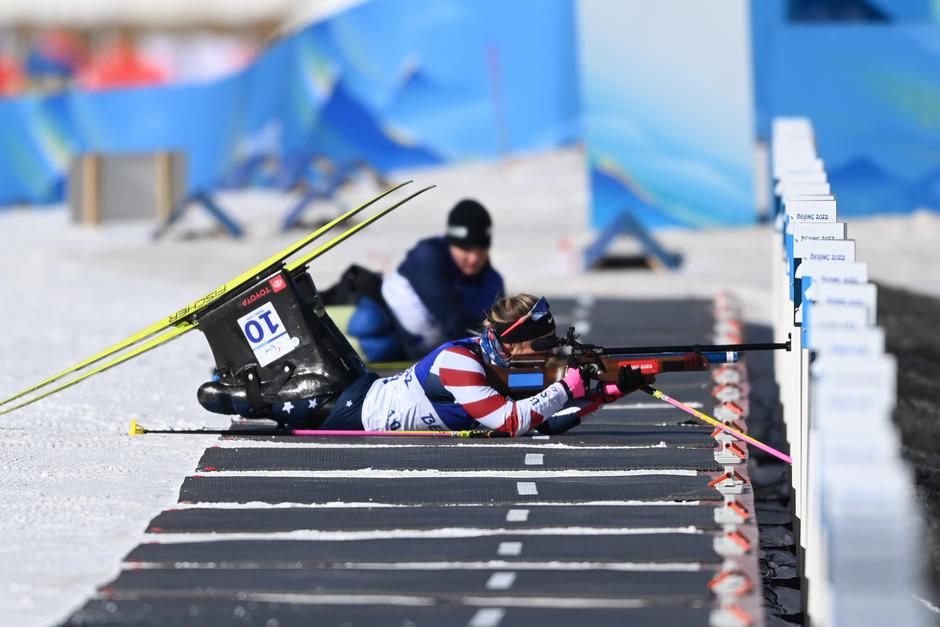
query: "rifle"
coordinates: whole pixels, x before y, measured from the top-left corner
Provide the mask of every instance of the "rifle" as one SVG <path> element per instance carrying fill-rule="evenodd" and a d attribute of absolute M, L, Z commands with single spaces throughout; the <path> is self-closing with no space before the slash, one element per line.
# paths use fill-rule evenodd
<path fill-rule="evenodd" d="M 586 368 L 593 379 L 603 383 L 616 383 L 620 367 L 627 366 L 639 369 L 643 374 L 656 375 L 665 373 L 705 371 L 715 364 L 737 363 L 740 352 L 770 350 L 790 350 L 792 342 L 771 343 L 622 347 L 607 347 L 580 342 L 574 328 L 570 326 L 565 337 L 557 338 L 551 337 L 533 341 L 533 349 L 543 351 L 550 348 L 557 349 L 546 357 L 545 352 L 516 356 L 507 367 L 489 367 L 491 382 L 514 398 L 524 398 L 542 390 L 563 377 L 566 367 Z"/>
<path fill-rule="evenodd" d="M 489 383 L 515 399 L 524 398 L 540 391 L 562 378 L 567 367 L 589 368 L 592 377 L 603 383 L 616 383 L 621 366 L 639 368 L 643 374 L 654 374 L 708 370 L 711 364 L 737 363 L 740 352 L 764 350 L 791 350 L 791 339 L 781 343 L 623 347 L 605 347 L 579 342 L 573 326 L 569 328 L 565 338 L 551 337 L 533 341 L 532 346 L 535 351 L 557 348 L 555 352 L 546 358 L 545 353 L 519 356 L 505 368 L 490 366 L 486 369 Z M 643 385 L 640 390 L 710 424 L 742 441 L 749 443 L 792 465 L 790 456 L 746 434 L 676 400 L 649 385 Z"/>

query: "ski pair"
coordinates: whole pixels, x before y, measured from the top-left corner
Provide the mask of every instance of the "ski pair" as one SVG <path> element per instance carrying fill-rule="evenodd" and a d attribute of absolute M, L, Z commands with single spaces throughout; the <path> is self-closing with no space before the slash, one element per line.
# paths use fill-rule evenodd
<path fill-rule="evenodd" d="M 90 366 L 94 368 L 15 405 L 0 409 L 0 415 L 8 413 L 47 397 L 153 349 L 188 332 L 197 326 L 196 315 L 208 310 L 227 294 L 235 292 L 250 282 L 255 281 L 280 266 L 287 271 L 293 271 L 309 263 L 374 222 L 421 194 L 435 187 L 431 186 L 420 189 L 401 200 L 379 211 L 320 246 L 290 262 L 285 261 L 290 257 L 338 225 L 350 219 L 360 212 L 412 182 L 409 180 L 392 187 L 366 202 L 346 212 L 238 276 L 164 318 L 94 355 L 44 380 L 0 401 L 1 407 L 60 381 L 70 375 L 84 370 Z"/>

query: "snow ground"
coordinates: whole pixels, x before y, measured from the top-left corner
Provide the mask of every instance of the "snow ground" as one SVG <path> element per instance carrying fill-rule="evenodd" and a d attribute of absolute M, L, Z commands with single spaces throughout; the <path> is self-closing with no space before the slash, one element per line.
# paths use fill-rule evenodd
<path fill-rule="evenodd" d="M 62 620 L 101 585 L 118 573 L 121 558 L 144 538 L 146 522 L 177 499 L 179 486 L 213 436 L 125 436 L 131 417 L 150 427 L 224 427 L 228 420 L 204 412 L 195 401 L 195 389 L 211 373 L 210 349 L 199 333 L 194 333 L 50 398 L 0 418 L 0 539 L 0 614 L 16 625 L 45 625 Z M 153 223 L 110 225 L 96 230 L 71 226 L 63 210 L 14 210 L 0 212 L 0 286 L 6 297 L 0 313 L 0 396 L 18 390 L 92 354 L 174 311 L 303 235 L 304 231 L 277 233 L 278 224 L 296 198 L 269 192 L 224 193 L 218 201 L 248 226 L 249 235 L 241 241 L 183 235 L 207 231 L 209 224 L 196 208 L 158 244 L 148 239 Z M 672 274 L 633 269 L 580 273 L 577 252 L 592 239 L 587 223 L 588 188 L 581 151 L 571 149 L 495 163 L 477 163 L 404 173 L 401 177 L 439 186 L 314 262 L 316 282 L 327 287 L 353 261 L 375 269 L 391 269 L 417 238 L 441 232 L 449 207 L 463 196 L 480 199 L 494 215 L 494 263 L 505 275 L 509 290 L 569 296 L 585 294 L 636 297 L 708 297 L 730 288 L 742 297 L 749 321 L 768 323 L 770 227 L 661 232 L 661 243 L 685 256 L 684 267 Z M 913 215 L 849 221 L 849 232 L 875 280 L 940 297 L 939 214 L 920 212 Z M 340 196 L 350 206 L 376 193 L 375 185 L 362 180 Z M 311 217 L 332 217 L 335 207 L 313 207 Z M 625 241 L 622 252 L 635 250 Z"/>

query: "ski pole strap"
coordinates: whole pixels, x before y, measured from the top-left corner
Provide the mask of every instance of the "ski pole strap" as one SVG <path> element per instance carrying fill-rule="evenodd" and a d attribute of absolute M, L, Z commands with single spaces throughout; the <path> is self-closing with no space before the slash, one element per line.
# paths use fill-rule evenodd
<path fill-rule="evenodd" d="M 654 397 L 664 401 L 685 412 L 707 423 L 731 434 L 740 440 L 747 442 L 789 464 L 792 464 L 792 458 L 784 453 L 770 446 L 765 444 L 754 438 L 717 420 L 678 401 L 660 391 L 649 386 L 643 386 L 641 390 Z"/>

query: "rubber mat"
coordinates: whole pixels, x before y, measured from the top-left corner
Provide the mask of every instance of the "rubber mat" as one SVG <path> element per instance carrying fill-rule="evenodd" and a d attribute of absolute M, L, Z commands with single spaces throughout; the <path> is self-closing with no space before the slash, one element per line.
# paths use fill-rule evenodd
<path fill-rule="evenodd" d="M 470 528 L 515 530 L 549 527 L 638 528 L 691 526 L 699 529 L 716 530 L 712 505 L 705 505 L 553 506 L 537 506 L 526 508 L 514 506 L 444 507 L 427 505 L 414 507 L 348 508 L 299 507 L 254 509 L 190 508 L 165 511 L 153 519 L 147 529 L 150 533 L 261 532 L 278 532 L 298 530 L 349 531 L 405 529 Z"/>
<path fill-rule="evenodd" d="M 468 596 L 577 598 L 646 599 L 653 601 L 672 598 L 691 601 L 709 598 L 708 583 L 714 571 L 655 571 L 643 572 L 596 570 L 534 570 L 488 569 L 470 570 L 458 569 L 436 570 L 338 569 L 214 569 L 194 568 L 178 569 L 146 568 L 124 571 L 101 591 L 104 595 L 120 598 L 133 598 L 170 593 L 198 598 L 236 599 L 253 593 L 346 594 L 399 594 L 423 596 L 454 602 Z"/>
<path fill-rule="evenodd" d="M 659 435 L 659 441 L 663 441 L 677 445 L 696 442 L 711 441 L 710 446 L 714 446 L 714 441 L 711 437 L 712 427 L 697 421 L 695 425 L 680 425 L 660 427 L 649 427 L 613 424 L 605 424 L 606 421 L 593 421 L 590 416 L 581 424 L 568 432 L 555 437 L 570 437 L 578 435 L 608 435 L 615 439 L 639 438 L 644 436 L 654 438 Z"/>
<path fill-rule="evenodd" d="M 612 404 L 588 416 L 583 420 L 583 424 L 600 425 L 611 427 L 634 426 L 653 426 L 657 427 L 678 426 L 707 426 L 706 423 L 684 412 L 667 405 L 661 407 L 637 409 L 622 408 Z M 694 407 L 710 416 L 712 408 L 711 404 L 703 404 L 702 407 Z"/>
<path fill-rule="evenodd" d="M 398 447 L 391 453 L 370 448 L 332 448 L 312 446 L 300 447 L 208 448 L 197 465 L 198 472 L 225 471 L 296 470 L 345 470 L 368 469 L 467 471 L 472 470 L 607 470 L 673 468 L 719 472 L 720 468 L 714 461 L 711 449 L 701 448 L 675 449 L 651 448 L 627 449 L 549 449 L 534 442 L 531 448 L 511 448 L 502 446 L 485 448 L 419 447 Z"/>
<path fill-rule="evenodd" d="M 526 436 L 514 439 L 481 439 L 365 436 L 352 438 L 313 436 L 254 436 L 248 435 L 224 436 L 224 440 L 249 442 L 256 441 L 283 444 L 302 445 L 314 442 L 338 444 L 381 444 L 385 446 L 419 445 L 440 447 L 457 446 L 461 447 L 530 445 L 534 443 L 560 443 L 570 446 L 656 446 L 662 443 L 669 447 L 695 447 L 714 448 L 715 442 L 710 436 L 713 428 L 706 426 L 679 425 L 663 427 L 644 425 L 611 425 L 606 422 L 594 423 L 589 416 L 581 425 L 563 434 L 554 436 Z"/>
<path fill-rule="evenodd" d="M 677 476 L 655 475 L 604 477 L 545 477 L 520 480 L 488 477 L 470 478 L 443 477 L 437 478 L 318 478 L 285 476 L 237 477 L 193 476 L 185 479 L 180 491 L 180 502 L 206 502 L 327 503 L 331 502 L 408 504 L 415 503 L 442 504 L 501 504 L 535 502 L 577 502 L 634 500 L 657 501 L 717 500 L 721 497 L 715 489 L 707 487 L 707 476 Z"/>
<path fill-rule="evenodd" d="M 125 559 L 129 562 L 154 563 L 171 566 L 177 563 L 210 564 L 218 568 L 291 568 L 334 567 L 356 563 L 389 564 L 399 562 L 486 562 L 492 560 L 511 562 L 640 562 L 644 563 L 715 562 L 720 560 L 712 549 L 713 535 L 703 533 L 654 533 L 619 535 L 495 535 L 472 537 L 420 537 L 349 540 L 241 540 L 182 543 L 150 543 L 137 546 Z"/>
<path fill-rule="evenodd" d="M 676 378 L 683 374 L 694 374 L 700 377 L 701 373 L 666 373 L 658 375 L 653 387 L 683 403 L 700 403 L 709 410 L 705 413 L 710 413 L 712 407 L 718 402 L 712 395 L 714 384 L 704 376 L 698 381 L 676 381 Z M 623 406 L 638 402 L 667 404 L 663 401 L 658 400 L 645 393 L 637 391 L 630 394 L 612 406 L 616 407 Z"/>
<path fill-rule="evenodd" d="M 347 605 L 255 601 L 251 600 L 223 601 L 200 599 L 196 602 L 169 598 L 149 598 L 145 600 L 92 600 L 65 624 L 72 626 L 113 625 L 198 625 L 205 627 L 240 625 L 343 627 L 439 627 L 443 626 L 498 627 L 569 627 L 573 625 L 588 625 L 592 627 L 622 627 L 626 625 L 668 627 L 708 627 L 708 607 L 676 604 L 609 609 L 552 607 L 548 608 L 500 607 L 441 604 L 415 607 L 397 605 L 367 604 L 359 600 Z"/>

